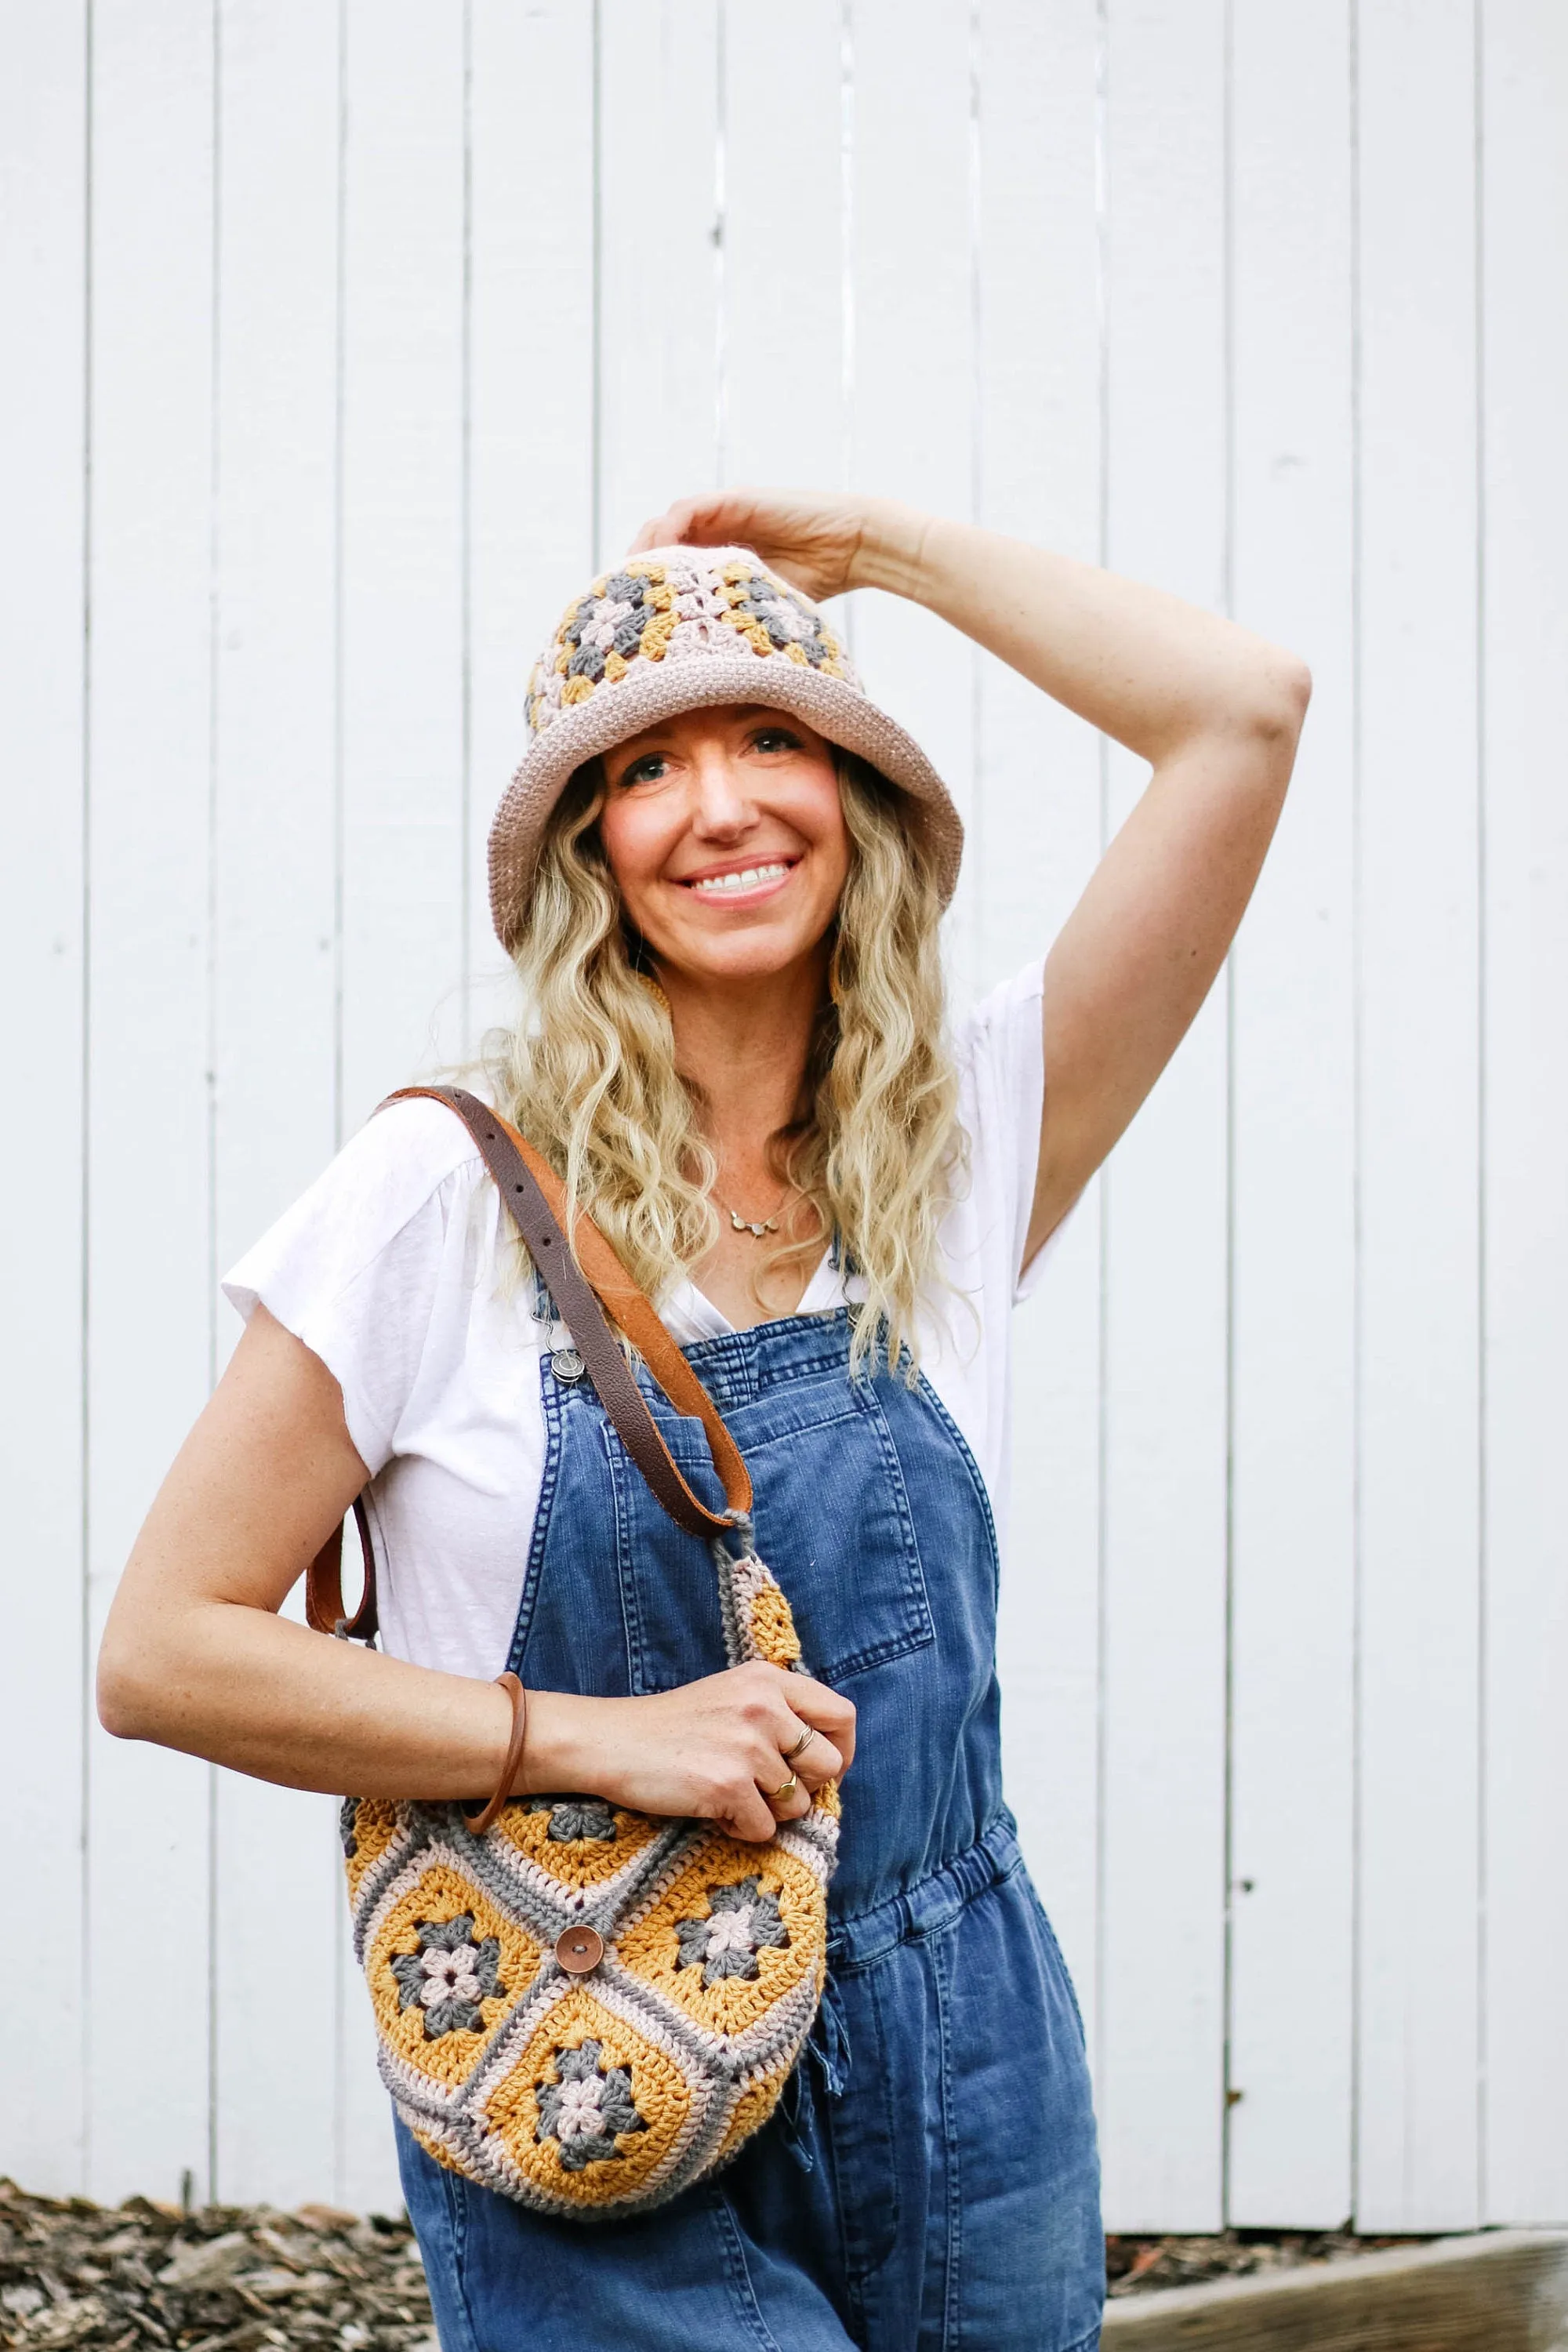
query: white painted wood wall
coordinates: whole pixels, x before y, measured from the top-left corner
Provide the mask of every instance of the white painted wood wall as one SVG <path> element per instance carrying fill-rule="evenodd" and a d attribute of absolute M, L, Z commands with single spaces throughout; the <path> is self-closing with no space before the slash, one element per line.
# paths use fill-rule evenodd
<path fill-rule="evenodd" d="M 669 496 L 721 478 L 858 483 L 1103 558 L 1271 631 L 1311 660 L 1318 691 L 1291 809 L 1230 971 L 1020 1325 L 1020 1436 L 1005 1635 L 1011 1787 L 1089 2019 L 1113 2226 L 1356 2222 L 1375 2231 L 1568 2219 L 1568 1617 L 1563 1485 L 1568 1174 L 1568 12 L 1551 0 L 0 0 L 5 775 L 0 923 L 11 1087 L 4 1158 L 1 2165 L 38 2189 L 389 2203 L 396 2194 L 359 1989 L 345 1963 L 329 1807 L 101 1737 L 86 1698 L 96 1632 L 142 1509 L 236 1334 L 215 1279 L 387 1088 L 471 1025 L 489 950 L 479 867 L 487 816 L 519 745 L 525 662 L 568 592 Z M 955 782 L 972 826 L 952 960 L 965 993 L 1041 951 L 1140 784 L 1136 768 L 915 611 L 866 601 L 852 620 L 858 658 Z"/>

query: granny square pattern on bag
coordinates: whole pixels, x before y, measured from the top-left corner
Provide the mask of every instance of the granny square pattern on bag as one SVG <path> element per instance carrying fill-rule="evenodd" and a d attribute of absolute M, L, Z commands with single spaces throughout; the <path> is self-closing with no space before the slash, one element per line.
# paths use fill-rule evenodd
<path fill-rule="evenodd" d="M 511 1800 L 484 1835 L 473 1834 L 458 1805 L 368 1799 L 346 1803 L 341 1822 L 357 1954 L 367 1974 L 384 2079 L 413 2135 L 442 2165 L 536 2210 L 582 2219 L 654 2207 L 729 2161 L 771 2115 L 812 2028 L 826 1969 L 826 1890 L 837 1860 L 839 1802 L 830 1783 L 763 1847 L 733 1839 L 710 1821 L 657 1819 L 584 1793 L 534 1794 Z M 729 1659 L 798 1666 L 799 1644 L 786 1597 L 755 1551 L 711 1546 Z M 586 1928 L 603 1947 L 591 1967 L 568 1966 Z"/>

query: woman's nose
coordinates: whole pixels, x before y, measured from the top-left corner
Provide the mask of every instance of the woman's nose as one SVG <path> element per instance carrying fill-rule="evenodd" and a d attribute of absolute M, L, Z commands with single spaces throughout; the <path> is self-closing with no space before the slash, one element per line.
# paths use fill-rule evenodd
<path fill-rule="evenodd" d="M 743 788 L 745 781 L 727 754 L 717 751 L 697 762 L 694 779 L 693 824 L 703 834 L 730 833 L 745 824 L 751 814 L 751 803 Z"/>

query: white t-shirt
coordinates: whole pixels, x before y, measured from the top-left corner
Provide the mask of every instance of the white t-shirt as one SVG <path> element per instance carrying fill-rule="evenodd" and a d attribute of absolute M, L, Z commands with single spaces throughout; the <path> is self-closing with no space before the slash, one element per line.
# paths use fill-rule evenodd
<path fill-rule="evenodd" d="M 541 1354 L 566 1335 L 534 1319 L 532 1282 L 503 1282 L 500 1200 L 462 1122 L 442 1105 L 424 1098 L 374 1115 L 315 1183 L 234 1266 L 222 1287 L 246 1318 L 258 1300 L 324 1362 L 341 1385 L 349 1435 L 374 1476 L 369 1506 L 376 1544 L 382 1644 L 392 1655 L 450 1672 L 490 1678 L 506 1664 L 539 1498 L 544 1455 Z M 1008 1464 L 1008 1310 L 1026 1287 L 1019 1275 L 1036 1175 L 1043 1089 L 1040 965 L 1034 965 L 984 1000 L 954 1038 L 963 1123 L 971 1142 L 969 1183 L 942 1223 L 945 1271 L 961 1297 L 939 1297 L 919 1320 L 921 1368 L 973 1452 L 1000 1521 Z M 661 1303 L 665 1321 L 682 1344 L 730 1331 L 728 1318 L 689 1281 Z M 828 1312 L 846 1302 L 846 1284 L 826 1256 L 796 1312 Z"/>

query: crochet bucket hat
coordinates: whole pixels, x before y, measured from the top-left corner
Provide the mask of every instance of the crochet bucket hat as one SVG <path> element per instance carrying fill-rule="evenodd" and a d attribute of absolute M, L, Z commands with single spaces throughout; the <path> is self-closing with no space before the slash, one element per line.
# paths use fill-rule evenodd
<path fill-rule="evenodd" d="M 531 674 L 527 701 L 530 745 L 494 818 L 488 845 L 490 904 L 496 932 L 510 952 L 523 928 L 538 854 L 550 813 L 573 773 L 586 761 L 666 718 L 695 708 L 741 702 L 776 707 L 799 717 L 829 740 L 861 758 L 902 793 L 932 857 L 944 906 L 955 888 L 963 842 L 963 824 L 942 781 L 909 733 L 868 698 L 841 646 L 814 604 L 742 547 L 674 547 L 649 551 L 602 574 L 570 605 Z"/>

